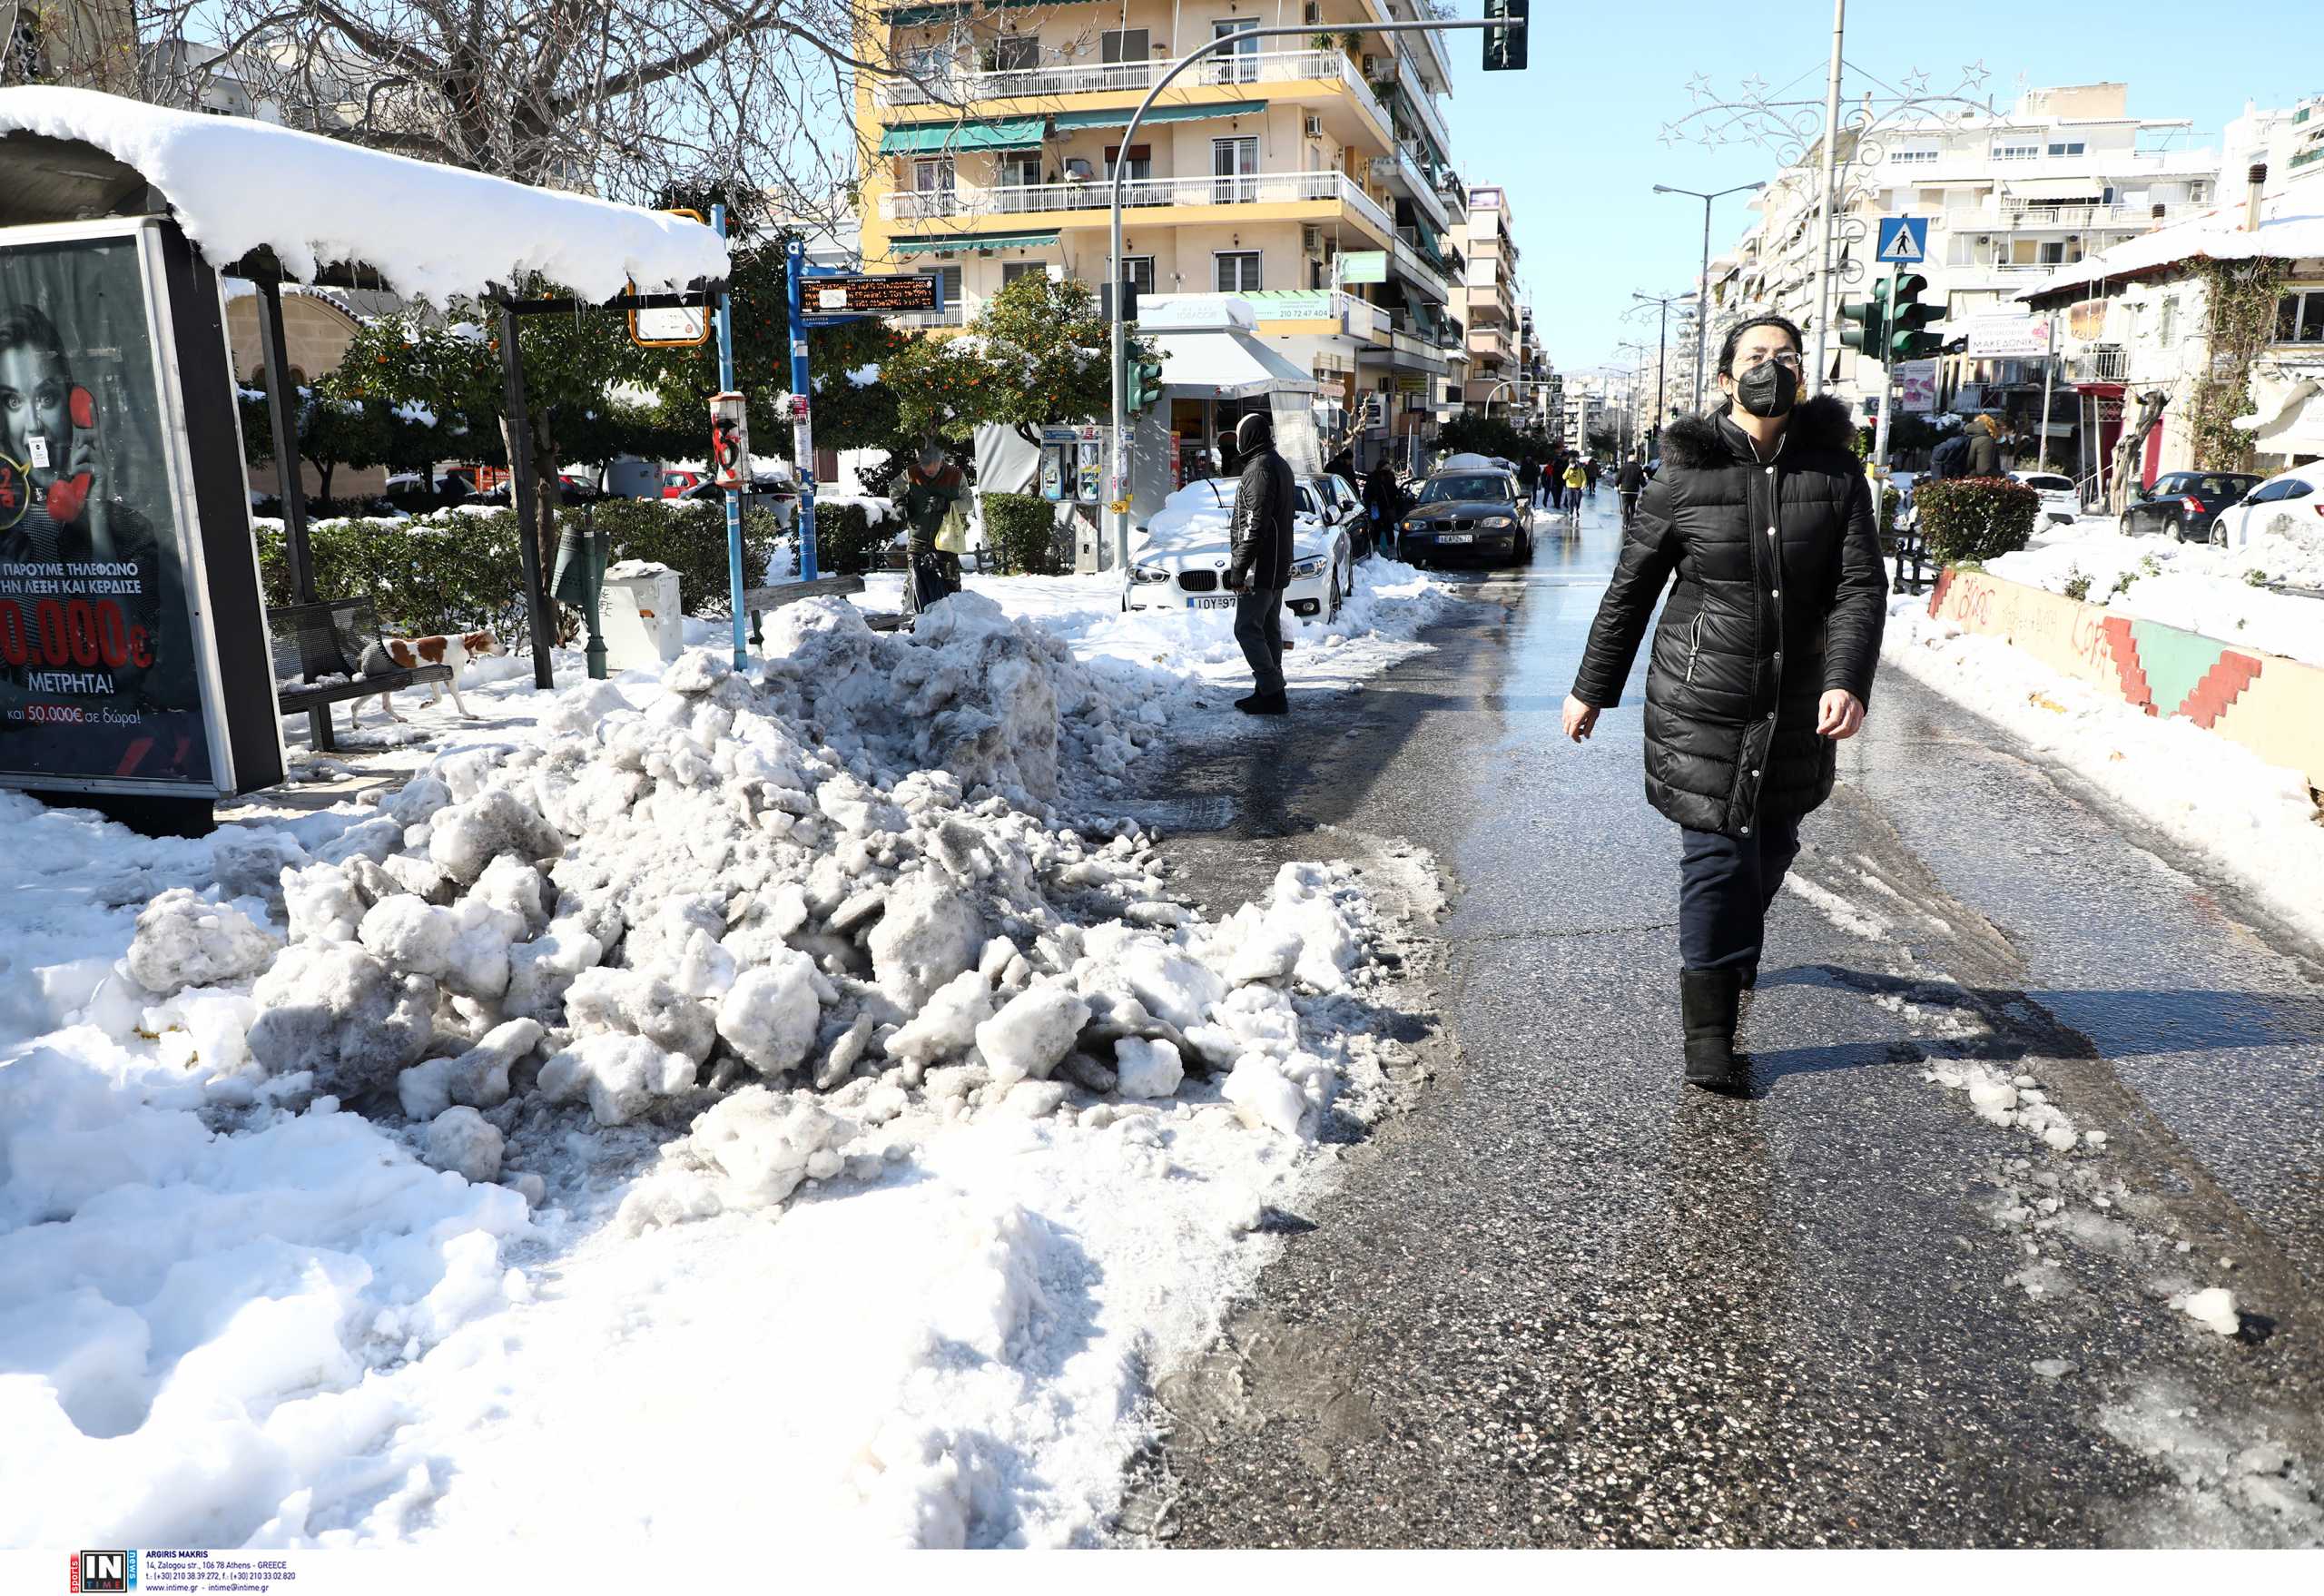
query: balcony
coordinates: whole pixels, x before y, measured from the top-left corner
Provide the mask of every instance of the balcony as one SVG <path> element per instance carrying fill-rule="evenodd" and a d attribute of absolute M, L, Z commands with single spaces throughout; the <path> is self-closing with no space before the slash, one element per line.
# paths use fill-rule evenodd
<path fill-rule="evenodd" d="M 2156 222 L 2150 204 L 2048 205 L 2004 202 L 1998 210 L 1977 207 L 1958 207 L 1944 212 L 1944 227 L 1950 232 L 1995 232 L 2020 229 L 2061 228 L 2138 231 Z M 2163 224 L 2177 221 L 2210 207 L 2181 204 L 2162 206 Z"/>
<path fill-rule="evenodd" d="M 2125 350 L 2120 345 L 2093 344 L 2068 357 L 2063 363 L 2065 379 L 2074 383 L 2118 383 L 2126 379 L 2127 361 Z"/>
<path fill-rule="evenodd" d="M 1421 206 L 1439 228 L 1449 228 L 1452 222 L 1452 212 L 1446 205 L 1438 182 L 1433 181 L 1421 159 L 1417 142 L 1399 140 L 1395 154 L 1374 158 L 1369 168 L 1374 183 L 1396 191 Z"/>
<path fill-rule="evenodd" d="M 1131 179 L 1122 184 L 1125 212 L 1168 206 L 1193 207 L 1334 203 L 1347 207 L 1384 242 L 1396 235 L 1390 214 L 1344 174 L 1332 172 L 1285 172 L 1241 175 Z M 881 195 L 880 214 L 885 222 L 904 222 L 1069 213 L 1065 225 L 1103 227 L 1109 214 L 1113 184 L 1106 179 L 1070 182 L 894 192 Z"/>
<path fill-rule="evenodd" d="M 875 85 L 874 99 L 883 108 L 921 105 L 967 105 L 992 100 L 1051 99 L 1071 95 L 1109 94 L 1143 94 L 1168 71 L 1171 61 L 1114 64 L 1062 62 L 1022 70 L 959 73 L 923 81 L 887 77 Z M 1265 52 L 1208 59 L 1174 79 L 1171 93 L 1182 86 L 1226 86 L 1302 83 L 1335 83 L 1351 95 L 1384 133 L 1391 127 L 1390 116 L 1353 62 L 1334 49 Z"/>

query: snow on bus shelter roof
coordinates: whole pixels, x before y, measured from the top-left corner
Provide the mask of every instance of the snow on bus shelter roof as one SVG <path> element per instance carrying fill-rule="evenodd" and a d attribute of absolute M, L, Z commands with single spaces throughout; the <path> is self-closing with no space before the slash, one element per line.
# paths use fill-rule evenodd
<path fill-rule="evenodd" d="M 424 162 L 249 119 L 185 113 L 86 90 L 28 85 L 0 90 L 0 171 L 49 141 L 93 147 L 123 170 L 66 172 L 65 180 L 84 180 L 77 204 L 105 190 L 116 205 L 142 182 L 158 194 L 212 264 L 222 272 L 259 250 L 270 251 L 286 275 L 309 281 L 357 268 L 399 293 L 436 300 L 515 286 L 535 271 L 591 300 L 612 300 L 634 281 L 641 291 L 682 291 L 696 280 L 724 281 L 729 272 L 726 247 L 711 229 L 681 217 Z M 0 195 L 0 222 L 68 219 L 54 211 L 36 218 L 25 212 L 34 202 L 22 185 L 0 182 L 18 192 L 16 202 Z"/>

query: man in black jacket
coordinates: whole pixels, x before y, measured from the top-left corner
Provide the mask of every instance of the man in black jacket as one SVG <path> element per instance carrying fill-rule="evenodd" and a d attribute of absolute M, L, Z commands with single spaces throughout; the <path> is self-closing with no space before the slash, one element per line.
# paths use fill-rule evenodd
<path fill-rule="evenodd" d="M 1617 481 L 1622 526 L 1628 527 L 1631 522 L 1647 480 L 1645 472 L 1639 458 L 1634 454 L 1624 459 Z"/>
<path fill-rule="evenodd" d="M 1886 618 L 1886 590 L 1866 476 L 1848 446 L 1854 427 L 1847 407 L 1830 396 L 1802 399 L 1800 334 L 1787 320 L 1765 316 L 1740 323 L 1720 350 L 1718 381 L 1728 403 L 1664 430 L 1663 468 L 1643 495 L 1563 712 L 1566 734 L 1580 742 L 1618 699 L 1658 603 L 1662 605 L 1645 686 L 1645 767 L 1648 801 L 1683 829 L 1679 906 L 1680 986 L 1688 1081 L 1716 1090 L 1742 1088 L 1745 1067 L 1733 1052 L 1741 994 L 1756 984 L 1767 912 L 1799 847 L 1799 824 L 1833 790 L 1837 743 L 1856 734 L 1866 714 Z"/>
<path fill-rule="evenodd" d="M 1270 414 L 1258 410 L 1242 417 L 1235 432 L 1238 458 L 1244 462 L 1231 522 L 1230 563 L 1225 585 L 1238 595 L 1235 635 L 1254 671 L 1255 694 L 1236 701 L 1236 708 L 1251 714 L 1287 714 L 1287 700 L 1281 664 L 1284 650 L 1280 618 L 1292 561 L 1296 489 L 1291 468 L 1275 449 Z"/>

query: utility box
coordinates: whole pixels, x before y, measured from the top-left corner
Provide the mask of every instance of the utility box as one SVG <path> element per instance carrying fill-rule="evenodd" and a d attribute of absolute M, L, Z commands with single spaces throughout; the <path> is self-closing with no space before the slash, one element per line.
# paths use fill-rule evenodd
<path fill-rule="evenodd" d="M 608 568 L 600 597 L 600 627 L 607 650 L 607 668 L 613 671 L 637 669 L 657 671 L 677 657 L 683 647 L 684 621 L 679 575 L 668 567 L 652 561 L 622 561 Z"/>

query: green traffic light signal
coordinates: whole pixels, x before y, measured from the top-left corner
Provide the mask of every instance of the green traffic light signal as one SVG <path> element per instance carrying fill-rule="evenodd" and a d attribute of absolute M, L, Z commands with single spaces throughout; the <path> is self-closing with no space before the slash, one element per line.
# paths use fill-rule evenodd
<path fill-rule="evenodd" d="M 1844 346 L 1877 360 L 1888 342 L 1887 285 L 1885 281 L 1875 285 L 1872 298 L 1863 301 L 1844 302 L 1840 308 L 1840 316 L 1844 324 L 1840 335 Z"/>
<path fill-rule="evenodd" d="M 1943 317 L 1939 308 L 1919 302 L 1920 296 L 1929 286 L 1926 277 L 1916 272 L 1897 276 L 1885 330 L 1884 348 L 1887 363 L 1921 358 L 1936 353 L 1944 341 L 1939 335 L 1922 330 Z"/>
<path fill-rule="evenodd" d="M 1161 361 L 1156 359 L 1134 360 L 1125 365 L 1125 410 L 1129 413 L 1140 413 L 1161 399 L 1163 367 Z"/>

